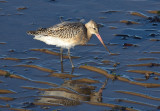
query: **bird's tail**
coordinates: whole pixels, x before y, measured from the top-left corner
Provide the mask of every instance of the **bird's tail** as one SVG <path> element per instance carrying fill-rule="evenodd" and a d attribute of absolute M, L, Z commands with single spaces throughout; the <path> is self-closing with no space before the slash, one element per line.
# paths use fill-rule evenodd
<path fill-rule="evenodd" d="M 32 35 L 42 34 L 48 29 L 44 28 L 40 28 L 36 31 L 28 31 L 27 34 Z"/>
<path fill-rule="evenodd" d="M 30 35 L 36 35 L 38 33 L 35 31 L 28 31 L 27 34 Z"/>

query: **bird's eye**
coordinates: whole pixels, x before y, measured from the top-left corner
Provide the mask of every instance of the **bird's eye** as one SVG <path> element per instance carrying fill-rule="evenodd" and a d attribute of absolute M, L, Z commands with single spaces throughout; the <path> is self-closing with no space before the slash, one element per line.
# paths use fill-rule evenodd
<path fill-rule="evenodd" d="M 92 28 L 95 30 L 96 30 L 96 28 Z"/>

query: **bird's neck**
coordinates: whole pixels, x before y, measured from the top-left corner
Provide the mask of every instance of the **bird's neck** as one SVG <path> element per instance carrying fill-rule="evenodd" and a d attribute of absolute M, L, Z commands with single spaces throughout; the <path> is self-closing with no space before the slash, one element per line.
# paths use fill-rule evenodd
<path fill-rule="evenodd" d="M 89 41 L 90 39 L 92 36 L 92 35 L 87 29 L 87 37 Z"/>
<path fill-rule="evenodd" d="M 89 41 L 92 36 L 92 33 L 90 33 L 89 28 L 89 24 L 87 24 L 89 23 L 85 24 L 85 26 L 87 30 L 87 38 Z"/>

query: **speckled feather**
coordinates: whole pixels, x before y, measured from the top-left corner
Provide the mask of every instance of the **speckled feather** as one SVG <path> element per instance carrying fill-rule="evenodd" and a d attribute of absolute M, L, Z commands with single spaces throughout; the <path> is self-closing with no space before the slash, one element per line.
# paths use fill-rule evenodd
<path fill-rule="evenodd" d="M 62 22 L 62 23 L 52 26 L 54 27 L 46 28 L 41 28 L 36 31 L 29 31 L 28 34 L 35 35 L 50 36 L 54 37 L 70 39 L 74 37 L 83 31 L 86 30 L 85 26 L 83 26 L 85 25 L 79 22 Z"/>

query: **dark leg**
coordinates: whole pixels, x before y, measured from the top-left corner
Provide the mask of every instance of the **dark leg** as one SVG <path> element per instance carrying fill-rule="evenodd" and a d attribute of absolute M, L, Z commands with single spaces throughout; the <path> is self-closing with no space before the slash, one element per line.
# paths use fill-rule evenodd
<path fill-rule="evenodd" d="M 63 61 L 63 48 L 60 48 L 60 52 L 61 64 Z"/>
<path fill-rule="evenodd" d="M 72 60 L 70 54 L 70 49 L 68 49 L 68 56 L 72 65 L 72 68 L 74 68 L 74 66 L 72 62 Z"/>
<path fill-rule="evenodd" d="M 63 67 L 63 48 L 60 49 L 60 53 L 61 65 L 61 73 L 63 73 L 64 72 Z"/>

